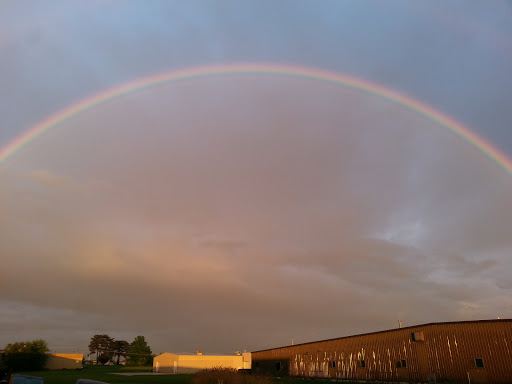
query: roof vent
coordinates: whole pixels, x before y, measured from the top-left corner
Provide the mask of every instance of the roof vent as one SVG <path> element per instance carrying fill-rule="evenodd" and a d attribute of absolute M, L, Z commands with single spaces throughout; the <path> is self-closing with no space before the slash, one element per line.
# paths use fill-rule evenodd
<path fill-rule="evenodd" d="M 422 331 L 418 331 L 420 332 L 415 332 L 411 333 L 412 342 L 413 341 L 424 341 L 424 335 Z"/>

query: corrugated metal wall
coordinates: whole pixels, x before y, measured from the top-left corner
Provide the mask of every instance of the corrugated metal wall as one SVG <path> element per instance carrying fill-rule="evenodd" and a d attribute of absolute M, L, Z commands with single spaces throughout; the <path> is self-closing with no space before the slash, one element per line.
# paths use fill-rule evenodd
<path fill-rule="evenodd" d="M 83 358 L 83 354 L 49 354 L 48 359 L 45 365 L 45 369 L 53 370 L 62 369 L 80 369 L 82 366 Z"/>
<path fill-rule="evenodd" d="M 258 373 L 339 379 L 397 381 L 425 382 L 434 375 L 437 381 L 448 381 L 468 383 L 468 376 L 472 383 L 512 383 L 512 320 L 490 320 L 484 321 L 429 324 L 361 335 L 297 345 L 262 351 L 252 352 L 253 370 Z M 423 341 L 414 341 L 410 335 L 415 332 L 422 332 Z"/>

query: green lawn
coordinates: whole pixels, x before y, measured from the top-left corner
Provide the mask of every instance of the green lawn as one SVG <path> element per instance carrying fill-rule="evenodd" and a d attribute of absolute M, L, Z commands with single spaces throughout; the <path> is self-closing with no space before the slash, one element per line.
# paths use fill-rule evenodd
<path fill-rule="evenodd" d="M 22 374 L 41 377 L 45 380 L 45 384 L 74 384 L 79 378 L 96 380 L 114 384 L 190 384 L 191 375 L 164 375 L 130 376 L 114 375 L 115 372 L 123 373 L 136 372 L 149 372 L 153 367 L 128 367 L 106 366 L 84 366 L 83 370 L 52 370 L 33 372 L 26 372 Z"/>
<path fill-rule="evenodd" d="M 41 377 L 45 380 L 45 384 L 74 384 L 79 378 L 90 379 L 115 384 L 190 384 L 192 375 L 165 375 L 129 376 L 115 375 L 111 373 L 145 372 L 149 372 L 153 367 L 128 367 L 106 366 L 84 366 L 83 370 L 52 370 L 33 372 L 26 372 L 22 374 Z M 329 380 L 320 380 L 296 378 L 283 378 L 279 379 L 271 379 L 271 384 L 323 384 Z M 344 381 L 343 384 L 351 384 Z"/>

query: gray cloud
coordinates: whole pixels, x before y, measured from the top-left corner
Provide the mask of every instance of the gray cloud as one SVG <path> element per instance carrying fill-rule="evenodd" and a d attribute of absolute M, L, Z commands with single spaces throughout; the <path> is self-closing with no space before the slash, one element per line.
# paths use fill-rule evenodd
<path fill-rule="evenodd" d="M 0 344 L 44 336 L 52 346 L 84 348 L 95 332 L 129 340 L 139 334 L 147 336 L 155 352 L 250 350 L 351 334 L 395 327 L 398 318 L 405 326 L 423 322 L 511 316 L 510 287 L 510 175 L 445 128 L 391 102 L 339 86 L 311 81 L 271 76 L 203 78 L 151 88 L 96 107 L 48 131 L 0 167 Z M 3 4 L 0 19 L 0 146 L 42 119 L 90 95 L 146 75 L 199 64 L 239 61 L 281 62 L 326 68 L 375 81 L 424 101 L 464 122 L 506 152 L 511 154 L 510 65 L 510 12 L 501 4 L 431 3 L 426 4 L 325 2 L 321 5 L 225 1 L 180 5 L 156 2 L 142 7 L 134 3 L 105 2 L 35 7 L 28 13 L 13 2 Z"/>
<path fill-rule="evenodd" d="M 57 334 L 51 319 L 74 320 L 82 332 L 68 338 L 85 349 L 84 330 L 115 333 L 127 338 L 143 332 L 158 351 L 189 351 L 199 347 L 217 352 L 262 348 L 289 342 L 292 336 L 297 342 L 393 327 L 399 317 L 404 323 L 492 317 L 509 299 L 494 271 L 505 265 L 506 257 L 493 251 L 493 243 L 510 251 L 510 242 L 500 226 L 507 225 L 509 215 L 497 213 L 505 208 L 509 187 L 506 178 L 498 183 L 486 160 L 429 121 L 373 96 L 305 80 L 225 77 L 169 85 L 106 104 L 53 129 L 2 173 L 2 262 L 2 297 L 47 319 L 29 333 Z M 12 330 L 14 312 L 6 311 L 6 326 Z M 33 283 L 18 285 L 20 275 Z"/>

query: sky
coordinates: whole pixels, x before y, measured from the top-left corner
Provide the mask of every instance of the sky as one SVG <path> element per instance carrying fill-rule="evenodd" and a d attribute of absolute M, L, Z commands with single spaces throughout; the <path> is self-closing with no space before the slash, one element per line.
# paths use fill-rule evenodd
<path fill-rule="evenodd" d="M 130 341 L 143 334 L 154 353 L 203 351 L 207 354 L 257 350 L 381 330 L 432 322 L 512 318 L 512 204 L 512 175 L 475 146 L 429 118 L 384 97 L 331 82 L 261 73 L 249 75 L 224 74 L 164 83 L 99 104 L 53 127 L 0 162 L 0 348 L 11 342 L 44 338 L 55 352 L 85 352 L 92 335 L 105 333 L 116 339 Z M 141 78 L 199 67 L 256 63 L 327 71 L 377 84 L 428 106 L 458 122 L 512 159 L 512 3 L 508 1 L 481 2 L 447 1 L 195 1 L 92 1 L 0 2 L 0 152 L 40 122 L 84 100 Z"/>

